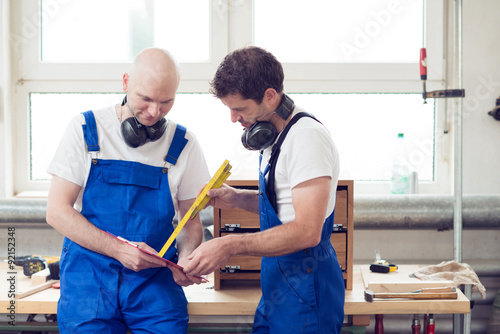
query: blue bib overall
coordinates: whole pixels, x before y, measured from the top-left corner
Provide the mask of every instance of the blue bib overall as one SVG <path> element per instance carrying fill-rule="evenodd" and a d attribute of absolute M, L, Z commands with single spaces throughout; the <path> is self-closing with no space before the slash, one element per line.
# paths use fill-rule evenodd
<path fill-rule="evenodd" d="M 275 334 L 296 333 L 304 334 L 331 333 L 340 333 L 344 315 L 344 302 L 345 292 L 343 276 L 334 249 L 331 244 L 330 239 L 333 228 L 334 212 L 325 221 L 322 231 L 321 241 L 316 247 L 277 257 L 263 257 L 261 264 L 261 280 L 262 296 L 256 311 L 252 333 L 271 333 Z M 262 231 L 282 224 L 266 194 L 266 183 L 265 176 L 269 171 L 271 165 L 267 164 L 264 174 L 259 169 L 259 193 L 260 227 Z"/>
<path fill-rule="evenodd" d="M 175 283 L 171 271 L 167 268 L 154 268 L 133 272 L 114 259 L 86 249 L 65 237 L 60 265 L 61 295 L 58 305 L 58 320 L 60 331 L 64 333 L 126 333 L 128 328 L 133 333 L 186 333 L 188 324 L 187 303 L 182 287 Z M 136 242 L 144 242 L 159 251 L 173 231 L 172 221 L 175 213 L 168 182 L 168 171 L 164 168 L 128 161 L 93 159 L 82 201 L 82 215 L 100 229 Z M 89 153 L 99 151 L 97 130 L 92 110 L 84 113 L 86 124 L 82 126 Z M 187 129 L 178 125 L 166 158 L 168 162 L 174 164 L 188 141 L 184 138 Z M 176 262 L 176 249 L 174 243 L 163 257 Z"/>

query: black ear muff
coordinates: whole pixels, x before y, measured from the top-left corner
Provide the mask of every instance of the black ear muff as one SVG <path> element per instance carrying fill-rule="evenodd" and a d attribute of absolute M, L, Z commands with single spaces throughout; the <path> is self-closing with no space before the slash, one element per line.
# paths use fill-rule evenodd
<path fill-rule="evenodd" d="M 156 141 L 161 138 L 166 130 L 167 126 L 167 120 L 163 118 L 153 125 L 148 127 L 143 125 L 134 117 L 131 117 L 124 120 L 121 124 L 121 131 L 126 144 L 132 148 L 136 148 L 142 145 L 149 141 Z M 124 106 L 127 102 L 127 96 L 126 94 L 123 100 L 121 106 Z"/>
<path fill-rule="evenodd" d="M 257 122 L 248 129 L 244 129 L 244 131 L 241 138 L 243 146 L 247 149 L 252 150 L 262 150 L 270 146 L 275 140 L 278 134 L 276 128 L 272 123 L 268 122 Z"/>
<path fill-rule="evenodd" d="M 243 145 L 246 149 L 253 150 L 263 150 L 273 144 L 277 137 L 278 133 L 276 128 L 271 122 L 256 122 L 248 129 L 244 129 L 241 139 Z M 284 93 L 280 104 L 275 112 L 283 119 L 285 120 L 292 114 L 294 107 L 294 103 L 292 99 L 285 94 Z"/>
<path fill-rule="evenodd" d="M 131 117 L 124 120 L 121 124 L 121 131 L 126 144 L 132 148 L 136 148 L 146 143 L 148 139 L 148 137 L 144 126 L 138 122 L 135 117 Z"/>
<path fill-rule="evenodd" d="M 165 131 L 167 126 L 167 122 L 165 118 L 163 118 L 153 125 L 148 127 L 144 126 L 146 133 L 147 136 L 150 141 L 155 141 L 161 138 Z"/>

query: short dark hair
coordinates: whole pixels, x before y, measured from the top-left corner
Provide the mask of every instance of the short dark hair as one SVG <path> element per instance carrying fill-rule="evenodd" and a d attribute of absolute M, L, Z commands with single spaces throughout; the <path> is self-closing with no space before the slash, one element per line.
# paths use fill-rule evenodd
<path fill-rule="evenodd" d="M 260 104 L 263 99 L 265 91 L 269 88 L 273 88 L 280 94 L 283 90 L 284 72 L 281 64 L 273 54 L 259 47 L 251 46 L 236 50 L 228 54 L 223 60 L 219 66 L 212 81 L 210 83 L 211 87 L 210 92 L 219 99 L 234 94 L 238 93 L 245 99 L 252 99 Z"/>

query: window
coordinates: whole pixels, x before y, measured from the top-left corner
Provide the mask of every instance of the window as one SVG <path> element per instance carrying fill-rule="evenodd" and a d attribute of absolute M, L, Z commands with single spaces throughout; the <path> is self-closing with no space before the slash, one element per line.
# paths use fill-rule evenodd
<path fill-rule="evenodd" d="M 140 50 L 155 45 L 166 47 L 177 56 L 180 61 L 209 61 L 209 4 L 206 0 L 172 1 L 155 0 L 151 1 L 114 0 L 102 1 L 97 0 L 71 1 L 58 5 L 56 1 L 41 0 L 41 61 L 46 62 L 121 62 L 131 61 Z M 189 15 L 175 15 L 175 13 L 189 13 Z"/>
<path fill-rule="evenodd" d="M 422 193 L 448 191 L 447 160 L 447 141 L 441 140 L 444 112 L 442 102 L 429 100 L 424 106 L 421 96 L 422 85 L 418 71 L 418 55 L 425 26 L 428 54 L 428 90 L 438 89 L 443 81 L 442 56 L 444 10 L 442 1 L 427 1 L 424 13 L 421 1 L 368 0 L 355 2 L 324 0 L 204 0 L 182 1 L 167 0 L 119 1 L 73 0 L 25 0 L 11 4 L 18 20 L 13 20 L 12 57 L 22 65 L 14 71 L 17 83 L 13 116 L 16 126 L 16 158 L 15 191 L 48 190 L 48 176 L 45 171 L 69 119 L 83 111 L 121 101 L 121 79 L 135 54 L 145 47 L 156 46 L 168 48 L 181 63 L 182 79 L 178 96 L 169 117 L 193 130 L 203 147 L 212 174 L 224 159 L 232 161 L 234 178 L 257 178 L 257 152 L 246 151 L 240 143 L 241 128 L 230 122 L 228 109 L 208 93 L 208 84 L 222 58 L 231 50 L 250 44 L 262 46 L 274 53 L 283 63 L 285 71 L 285 89 L 298 104 L 314 114 L 329 128 L 341 154 L 341 179 L 355 179 L 357 193 L 387 193 L 394 139 L 398 132 L 404 132 L 407 140 L 410 162 L 418 173 Z M 213 131 L 214 127 L 225 131 Z"/>

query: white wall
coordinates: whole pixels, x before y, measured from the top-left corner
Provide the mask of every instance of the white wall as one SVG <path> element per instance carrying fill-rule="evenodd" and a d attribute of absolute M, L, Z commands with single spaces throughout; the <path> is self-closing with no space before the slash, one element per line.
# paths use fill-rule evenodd
<path fill-rule="evenodd" d="M 500 1 L 494 0 L 465 0 L 463 10 L 463 83 L 466 93 L 464 102 L 463 139 L 463 192 L 469 194 L 500 194 L 500 123 L 486 113 L 495 106 L 496 98 L 500 97 L 500 52 L 499 33 Z"/>

